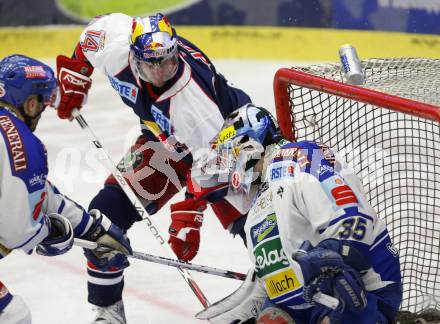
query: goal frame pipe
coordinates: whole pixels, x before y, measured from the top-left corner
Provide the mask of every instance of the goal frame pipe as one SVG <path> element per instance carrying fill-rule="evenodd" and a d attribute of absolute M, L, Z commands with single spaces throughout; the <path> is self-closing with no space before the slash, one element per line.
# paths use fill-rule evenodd
<path fill-rule="evenodd" d="M 289 95 L 287 88 L 289 84 L 293 84 L 318 91 L 327 93 L 341 97 L 354 100 L 406 114 L 431 120 L 440 123 L 440 107 L 405 98 L 400 97 L 373 90 L 344 83 L 293 69 L 285 68 L 281 68 L 276 73 L 274 79 L 274 93 L 276 113 L 282 134 L 289 140 L 295 140 L 295 135 L 293 129 L 294 122 L 291 118 L 291 112 L 292 108 Z"/>

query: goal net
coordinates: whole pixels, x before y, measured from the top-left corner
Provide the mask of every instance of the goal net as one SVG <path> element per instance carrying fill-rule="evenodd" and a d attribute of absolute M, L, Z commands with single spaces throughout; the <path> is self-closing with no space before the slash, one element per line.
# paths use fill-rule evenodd
<path fill-rule="evenodd" d="M 283 134 L 290 139 L 318 141 L 336 149 L 354 169 L 361 178 L 371 204 L 386 222 L 395 247 L 399 250 L 404 292 L 404 297 L 401 309 L 415 313 L 434 308 L 440 311 L 440 60 L 416 58 L 399 59 L 370 59 L 361 62 L 365 77 L 365 84 L 361 86 L 346 85 L 340 64 L 328 64 L 279 70 L 275 75 L 274 86 L 277 117 Z"/>

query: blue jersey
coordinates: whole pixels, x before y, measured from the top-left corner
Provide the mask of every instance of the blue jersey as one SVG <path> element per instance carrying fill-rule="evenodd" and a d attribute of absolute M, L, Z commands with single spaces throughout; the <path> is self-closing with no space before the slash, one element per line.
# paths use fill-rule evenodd
<path fill-rule="evenodd" d="M 209 142 L 220 129 L 226 116 L 231 112 L 250 101 L 248 95 L 241 90 L 229 84 L 223 76 L 218 73 L 209 58 L 197 47 L 182 37 L 178 37 L 178 46 L 179 66 L 175 76 L 159 89 L 154 88 L 151 84 L 138 78 L 131 57 L 129 39 L 132 26 L 132 18 L 123 14 L 108 14 L 100 17 L 90 23 L 82 33 L 76 55 L 83 57 L 107 76 L 113 88 L 117 91 L 123 102 L 133 110 L 140 119 L 144 133 L 151 140 L 183 144 L 194 154 L 199 149 L 209 147 Z"/>
<path fill-rule="evenodd" d="M 92 220 L 85 210 L 61 194 L 47 179 L 48 171 L 46 150 L 41 142 L 22 121 L 4 108 L 0 107 L 0 237 L 0 244 L 10 249 L 22 249 L 29 252 L 49 234 L 49 223 L 47 215 L 51 213 L 58 213 L 63 215 L 71 221 L 75 231 L 75 236 L 81 236 L 90 227 Z"/>

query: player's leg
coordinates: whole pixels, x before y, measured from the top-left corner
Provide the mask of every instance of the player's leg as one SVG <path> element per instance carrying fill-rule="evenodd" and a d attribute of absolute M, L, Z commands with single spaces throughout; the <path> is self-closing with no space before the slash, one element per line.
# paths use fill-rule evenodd
<path fill-rule="evenodd" d="M 13 296 L 4 285 L 1 281 L 0 284 L 0 323 L 5 324 L 32 324 L 31 315 L 29 309 L 20 296 L 15 295 Z"/>
<path fill-rule="evenodd" d="M 161 143 L 148 141 L 144 136 L 140 136 L 120 163 L 118 167 L 131 187 L 137 194 L 150 214 L 157 212 L 168 201 L 186 184 L 186 175 L 191 165 L 191 158 L 176 156 L 165 149 Z M 98 209 L 103 213 L 114 223 L 123 229 L 128 230 L 135 221 L 141 220 L 140 216 L 118 184 L 114 177 L 110 176 L 106 181 L 104 187 L 93 199 L 90 204 L 89 209 Z M 122 298 L 123 283 L 123 269 L 113 269 L 104 273 L 88 262 L 88 301 L 97 306 L 114 308 L 113 312 L 124 310 L 119 303 Z"/>

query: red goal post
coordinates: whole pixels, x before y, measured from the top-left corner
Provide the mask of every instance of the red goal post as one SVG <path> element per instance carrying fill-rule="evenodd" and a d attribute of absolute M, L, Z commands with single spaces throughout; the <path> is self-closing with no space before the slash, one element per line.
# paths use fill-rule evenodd
<path fill-rule="evenodd" d="M 354 169 L 361 179 L 370 202 L 377 212 L 386 222 L 393 241 L 400 254 L 404 293 L 402 310 L 419 313 L 432 308 L 440 310 L 440 60 L 420 58 L 394 58 L 390 59 L 370 59 L 361 62 L 366 83 L 360 87 L 346 84 L 340 64 L 324 64 L 281 69 L 276 72 L 274 80 L 274 92 L 277 118 L 284 136 L 291 140 L 314 140 L 335 148 Z"/>

